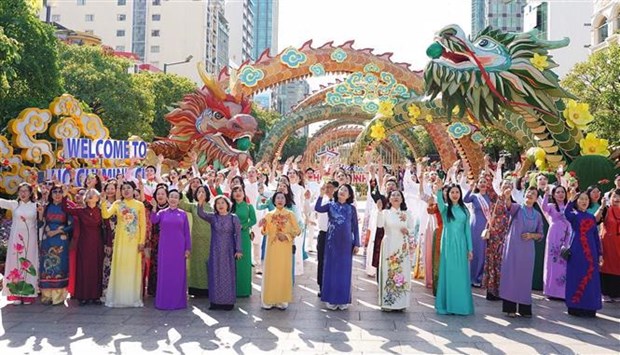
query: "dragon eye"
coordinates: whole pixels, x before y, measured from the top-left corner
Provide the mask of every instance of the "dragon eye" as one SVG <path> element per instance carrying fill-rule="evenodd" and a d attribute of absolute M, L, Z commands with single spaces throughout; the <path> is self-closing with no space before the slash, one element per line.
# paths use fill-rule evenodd
<path fill-rule="evenodd" d="M 224 119 L 224 115 L 221 113 L 216 111 L 214 112 L 213 113 L 213 118 L 217 119 L 218 120 L 222 119 L 223 117 Z"/>
<path fill-rule="evenodd" d="M 486 39 L 484 39 L 480 41 L 479 44 L 482 47 L 486 47 L 489 43 L 490 42 Z"/>
<path fill-rule="evenodd" d="M 492 50 L 496 48 L 497 47 L 497 43 L 488 39 L 489 38 L 482 38 L 476 42 L 476 46 L 483 48 L 487 50 Z"/>

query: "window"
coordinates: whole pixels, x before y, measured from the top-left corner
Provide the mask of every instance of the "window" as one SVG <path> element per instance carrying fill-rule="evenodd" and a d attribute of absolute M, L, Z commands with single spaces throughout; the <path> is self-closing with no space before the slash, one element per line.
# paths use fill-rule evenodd
<path fill-rule="evenodd" d="M 122 6 L 126 5 L 126 0 L 117 0 L 117 4 L 118 6 Z"/>
<path fill-rule="evenodd" d="M 82 6 L 85 5 L 85 0 L 77 0 L 77 4 L 78 6 Z"/>
<path fill-rule="evenodd" d="M 86 14 L 85 17 L 85 21 L 88 22 L 93 22 L 94 20 L 94 14 Z"/>
<path fill-rule="evenodd" d="M 160 21 L 161 17 L 161 15 L 159 14 L 153 14 L 152 17 L 152 21 Z"/>
<path fill-rule="evenodd" d="M 600 20 L 599 24 L 596 29 L 597 35 L 597 43 L 601 43 L 605 41 L 609 35 L 608 30 L 608 25 L 607 18 L 604 17 L 604 18 Z"/>
<path fill-rule="evenodd" d="M 151 36 L 154 37 L 159 37 L 160 35 L 160 30 L 152 30 L 151 32 Z"/>
<path fill-rule="evenodd" d="M 125 35 L 125 30 L 117 30 L 116 32 L 116 36 L 119 37 L 124 37 Z"/>
<path fill-rule="evenodd" d="M 115 50 L 120 52 L 124 52 L 125 50 L 125 46 L 123 45 L 119 45 L 115 47 Z"/>
<path fill-rule="evenodd" d="M 117 20 L 120 21 L 125 21 L 126 19 L 126 15 L 124 14 L 118 14 L 117 16 Z"/>
<path fill-rule="evenodd" d="M 160 46 L 156 45 L 152 45 L 154 46 L 151 46 L 151 53 L 159 53 L 160 51 Z"/>
<path fill-rule="evenodd" d="M 153 0 L 152 3 L 152 5 L 157 6 L 161 5 L 161 0 Z"/>
<path fill-rule="evenodd" d="M 52 21 L 55 22 L 59 22 L 61 18 L 62 17 L 58 14 L 53 14 L 52 17 Z"/>

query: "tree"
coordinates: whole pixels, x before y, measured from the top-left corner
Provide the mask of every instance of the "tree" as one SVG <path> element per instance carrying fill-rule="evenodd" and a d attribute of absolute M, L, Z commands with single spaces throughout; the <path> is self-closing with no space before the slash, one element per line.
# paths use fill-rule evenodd
<path fill-rule="evenodd" d="M 146 71 L 142 71 L 134 76 L 135 82 L 137 85 L 148 90 L 153 98 L 155 111 L 152 126 L 153 132 L 156 137 L 164 137 L 168 136 L 170 129 L 170 124 L 164 118 L 184 96 L 192 92 L 197 89 L 196 84 L 190 79 L 173 74 L 169 74 L 161 72 L 155 73 Z"/>
<path fill-rule="evenodd" d="M 61 72 L 67 92 L 86 103 L 97 112 L 110 131 L 110 137 L 118 139 L 125 139 L 132 135 L 137 135 L 147 141 L 153 138 L 153 130 L 152 125 L 154 114 L 154 101 L 149 87 L 145 87 L 142 80 L 138 76 L 129 74 L 129 69 L 134 67 L 129 60 L 117 57 L 107 53 L 100 47 L 60 44 L 60 56 Z"/>
<path fill-rule="evenodd" d="M 273 125 L 281 119 L 281 116 L 279 112 L 270 110 L 266 110 L 260 107 L 254 103 L 252 106 L 252 116 L 255 117 L 258 124 L 258 133 L 254 137 L 252 147 L 250 150 L 250 153 L 254 161 L 256 161 L 256 155 L 260 149 L 260 145 L 262 141 L 266 136 L 269 131 Z"/>
<path fill-rule="evenodd" d="M 620 133 L 618 129 L 620 122 L 620 47 L 616 44 L 604 49 L 600 50 L 592 54 L 586 62 L 577 64 L 563 80 L 562 85 L 582 101 L 588 103 L 594 119 L 588 127 L 588 131 L 596 133 L 599 138 L 608 139 L 611 145 L 620 145 Z"/>
<path fill-rule="evenodd" d="M 498 159 L 502 151 L 509 153 L 517 161 L 524 148 L 520 146 L 517 140 L 512 136 L 492 126 L 481 126 L 481 132 L 486 138 L 483 144 L 483 151 L 487 154 L 491 155 L 494 159 Z"/>
<path fill-rule="evenodd" d="M 46 107 L 52 99 L 62 93 L 62 89 L 58 64 L 58 42 L 55 37 L 53 27 L 40 21 L 34 13 L 31 1 L 21 0 L 0 1 L 0 83 L 0 127 L 6 127 L 8 120 L 17 116 L 20 111 L 28 107 Z"/>
<path fill-rule="evenodd" d="M 303 155 L 307 147 L 307 142 L 308 136 L 301 136 L 295 133 L 288 138 L 282 149 L 281 155 L 282 161 L 285 161 L 288 157 L 295 156 Z"/>

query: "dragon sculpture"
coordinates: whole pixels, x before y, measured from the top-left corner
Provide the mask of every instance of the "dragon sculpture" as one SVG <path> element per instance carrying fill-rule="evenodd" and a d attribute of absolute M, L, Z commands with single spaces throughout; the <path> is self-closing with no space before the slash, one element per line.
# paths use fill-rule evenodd
<path fill-rule="evenodd" d="M 560 114 L 564 107 L 562 99 L 574 97 L 560 87 L 557 76 L 551 69 L 558 67 L 548 54 L 548 50 L 567 46 L 569 42 L 568 38 L 558 41 L 545 41 L 538 38 L 535 31 L 524 33 L 508 33 L 490 28 L 483 29 L 472 41 L 467 39 L 462 29 L 455 25 L 450 25 L 439 31 L 435 42 L 428 48 L 427 53 L 432 59 L 426 68 L 424 74 L 427 93 L 432 100 L 440 94 L 442 104 L 450 118 L 453 110 L 458 111 L 457 115 L 461 118 L 467 114 L 471 115 L 483 124 L 495 122 L 510 112 L 523 116 L 527 126 L 539 141 L 538 145 L 546 151 L 548 161 L 552 166 L 564 161 L 569 162 L 579 155 L 579 141 L 582 136 L 577 128 L 570 128 Z"/>
<path fill-rule="evenodd" d="M 172 126 L 168 137 L 154 142 L 149 146 L 156 155 L 163 155 L 171 165 L 190 166 L 189 152 L 195 152 L 197 156 L 197 166 L 202 168 L 210 164 L 223 167 L 230 163 L 238 162 L 240 169 L 244 170 L 252 163 L 248 151 L 251 146 L 251 141 L 257 131 L 257 121 L 251 114 L 251 101 L 244 94 L 226 93 L 204 70 L 203 66 L 199 64 L 199 72 L 205 87 L 185 96 L 179 107 L 168 113 L 165 117 Z"/>

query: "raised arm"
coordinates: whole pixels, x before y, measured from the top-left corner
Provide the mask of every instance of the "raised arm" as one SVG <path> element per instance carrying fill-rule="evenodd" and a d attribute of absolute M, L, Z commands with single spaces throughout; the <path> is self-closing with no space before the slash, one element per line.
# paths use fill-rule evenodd
<path fill-rule="evenodd" d="M 326 213 L 328 212 L 330 207 L 329 204 L 322 205 L 322 196 L 320 196 L 317 200 L 315 204 L 315 211 L 319 213 Z"/>
<path fill-rule="evenodd" d="M 443 189 L 439 189 L 436 194 L 437 207 L 438 207 L 440 213 L 443 215 L 445 214 L 447 210 L 447 206 L 443 196 Z"/>
<path fill-rule="evenodd" d="M 209 223 L 213 223 L 215 220 L 215 214 L 213 213 L 205 212 L 203 206 L 199 205 L 197 207 L 197 212 L 198 216 L 204 220 L 208 221 Z"/>
<path fill-rule="evenodd" d="M 570 201 L 567 206 L 564 213 L 566 218 L 571 224 L 575 221 L 576 221 L 577 215 L 576 211 L 575 210 L 575 201 Z"/>
<path fill-rule="evenodd" d="M 110 205 L 108 204 L 110 203 L 105 200 L 103 202 L 102 200 L 101 208 L 102 218 L 107 219 L 111 218 L 112 217 L 117 214 L 118 208 L 118 201 L 116 201 Z"/>
<path fill-rule="evenodd" d="M 6 209 L 9 210 L 13 210 L 18 207 L 18 202 L 15 200 L 9 200 L 0 198 L 0 208 Z"/>
<path fill-rule="evenodd" d="M 159 211 L 150 213 L 150 222 L 153 224 L 159 224 L 161 220 L 161 213 L 164 211 L 162 210 Z"/>

